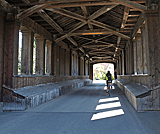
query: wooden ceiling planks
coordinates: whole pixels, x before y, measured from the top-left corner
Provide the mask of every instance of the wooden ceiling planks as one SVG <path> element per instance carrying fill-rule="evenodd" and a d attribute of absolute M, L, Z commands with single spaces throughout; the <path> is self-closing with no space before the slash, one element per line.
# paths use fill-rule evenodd
<path fill-rule="evenodd" d="M 116 44 L 121 50 L 125 45 L 126 41 L 131 39 L 136 32 L 137 28 L 142 24 L 143 18 L 140 14 L 146 10 L 145 1 L 117 0 L 100 0 L 102 1 L 96 0 L 47 0 L 49 1 L 43 0 L 5 0 L 10 3 L 11 3 L 15 6 L 19 6 L 20 12 L 17 16 L 18 19 L 23 19 L 29 16 L 32 20 L 36 22 L 44 28 L 57 36 L 56 42 L 63 41 L 71 45 L 71 42 L 75 48 L 73 49 L 80 51 L 84 53 L 87 52 L 91 56 L 96 55 L 100 55 L 105 57 L 104 50 L 107 52 L 109 51 L 112 58 L 114 57 Z M 99 46 L 99 50 L 98 50 L 96 46 Z M 98 52 L 101 50 L 102 53 Z"/>

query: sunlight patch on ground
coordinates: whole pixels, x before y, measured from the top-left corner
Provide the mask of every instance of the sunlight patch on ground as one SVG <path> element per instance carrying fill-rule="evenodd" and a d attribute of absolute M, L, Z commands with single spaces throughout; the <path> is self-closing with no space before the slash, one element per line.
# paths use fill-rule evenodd
<path fill-rule="evenodd" d="M 104 110 L 106 109 L 107 111 L 105 112 L 101 112 L 94 114 L 93 115 L 91 119 L 92 120 L 104 119 L 110 117 L 114 117 L 119 115 L 123 115 L 124 113 L 123 109 L 121 108 L 121 104 L 118 97 L 111 97 L 113 98 L 109 98 L 101 99 L 100 98 L 99 103 L 104 103 L 106 104 L 101 104 L 97 105 L 95 110 Z M 111 110 L 111 108 L 117 108 L 117 110 Z M 110 110 L 109 112 L 108 109 Z M 116 101 L 118 102 L 115 102 Z"/>
<path fill-rule="evenodd" d="M 110 87 L 111 90 L 116 88 L 115 87 L 115 86 L 112 85 L 112 88 Z M 105 85 L 104 90 L 107 90 L 107 86 L 106 87 Z"/>
<path fill-rule="evenodd" d="M 105 118 L 112 117 L 120 115 L 123 115 L 124 113 L 125 112 L 121 109 L 117 109 L 119 110 L 115 110 L 104 112 L 98 113 L 93 115 L 91 119 L 92 120 L 104 119 Z"/>
<path fill-rule="evenodd" d="M 99 103 L 107 102 L 120 100 L 119 99 L 118 97 L 114 97 L 112 98 L 101 99 L 100 98 Z"/>
<path fill-rule="evenodd" d="M 96 110 L 108 109 L 109 108 L 121 107 L 121 106 L 120 102 L 113 102 L 115 103 L 110 103 L 97 105 Z"/>
<path fill-rule="evenodd" d="M 93 80 L 93 83 L 106 83 L 106 80 Z"/>

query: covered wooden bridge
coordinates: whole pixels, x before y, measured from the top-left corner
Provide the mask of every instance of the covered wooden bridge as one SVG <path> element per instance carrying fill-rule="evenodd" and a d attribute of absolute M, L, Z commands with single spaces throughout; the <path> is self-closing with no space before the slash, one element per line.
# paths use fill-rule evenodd
<path fill-rule="evenodd" d="M 0 0 L 0 101 L 3 106 L 4 110 L 25 110 L 26 108 L 35 106 L 43 102 L 43 95 L 30 98 L 22 93 L 23 90 L 29 92 L 38 85 L 42 84 L 53 83 L 52 87 L 57 87 L 55 92 L 48 99 L 44 98 L 44 102 L 60 95 L 68 91 L 72 88 L 76 88 L 91 83 L 89 79 L 93 80 L 93 65 L 96 63 L 113 63 L 118 73 L 118 79 L 115 83 L 120 87 L 136 110 L 160 110 L 160 4 L 159 0 Z M 22 50 L 19 54 L 19 32 L 22 32 Z M 21 58 L 21 69 L 18 73 L 19 57 Z M 56 83 L 63 83 L 64 86 L 58 87 Z M 36 97 L 36 105 L 31 104 Z M 65 86 L 65 81 L 71 85 Z M 136 89 L 136 83 L 139 83 Z M 34 60 L 34 55 L 36 56 Z"/>

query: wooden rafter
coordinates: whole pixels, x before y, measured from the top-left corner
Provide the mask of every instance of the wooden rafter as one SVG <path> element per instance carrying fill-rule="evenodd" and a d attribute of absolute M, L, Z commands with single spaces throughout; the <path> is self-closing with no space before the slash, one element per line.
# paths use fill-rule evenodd
<path fill-rule="evenodd" d="M 88 20 L 90 21 L 93 20 L 103 14 L 109 11 L 113 8 L 119 4 L 112 4 L 114 5 L 106 6 L 102 7 L 102 8 L 95 12 L 90 16 L 89 16 Z"/>
<path fill-rule="evenodd" d="M 83 16 L 77 14 L 64 9 L 55 8 L 53 9 L 47 9 L 55 13 L 58 13 L 65 16 L 75 19 L 85 22 L 87 22 L 86 18 Z"/>
<path fill-rule="evenodd" d="M 75 25 L 74 26 L 72 30 L 67 33 L 69 34 L 84 26 L 84 25 L 88 23 L 86 22 L 80 22 Z"/>
<path fill-rule="evenodd" d="M 50 17 L 44 10 L 40 10 L 39 12 L 38 10 L 38 14 L 46 21 L 55 29 L 61 34 L 63 34 L 63 29 Z"/>
<path fill-rule="evenodd" d="M 111 31 L 109 32 L 113 32 L 111 33 L 126 39 L 129 40 L 131 38 L 128 36 L 113 30 L 107 27 L 107 25 L 103 23 L 99 22 L 98 22 L 94 20 L 95 21 L 91 21 L 90 23 L 97 26 L 105 29 Z"/>
<path fill-rule="evenodd" d="M 10 12 L 11 10 L 11 5 L 7 2 L 4 0 L 0 0 L 0 9 L 1 9 L 6 12 Z"/>
<path fill-rule="evenodd" d="M 121 30 L 123 30 L 125 27 L 129 14 L 130 8 L 129 7 L 125 7 L 123 17 L 122 23 L 120 29 Z M 119 47 L 119 45 L 121 41 L 121 37 L 118 37 L 117 42 L 117 48 L 115 49 L 115 53 L 114 57 L 116 57 L 116 53 Z"/>
<path fill-rule="evenodd" d="M 27 17 L 40 10 L 45 8 L 51 4 L 42 4 L 40 5 L 36 5 L 30 8 L 29 8 L 22 12 L 18 14 L 17 15 L 17 19 L 23 19 Z"/>
<path fill-rule="evenodd" d="M 112 1 L 123 5 L 127 7 L 134 8 L 140 11 L 145 12 L 143 11 L 147 10 L 147 7 L 143 5 L 137 3 L 129 0 L 110 0 Z"/>
<path fill-rule="evenodd" d="M 64 15 L 68 17 L 72 17 L 71 18 L 80 20 L 84 22 L 87 22 L 85 18 L 85 17 L 82 16 L 66 10 L 62 9 L 51 9 L 49 10 L 63 15 Z M 111 33 L 126 39 L 128 40 L 131 38 L 128 36 L 113 30 L 107 27 L 111 27 L 103 23 L 93 20 L 89 22 L 90 23 L 93 25 L 95 25 L 99 27 L 103 28 L 111 32 L 113 32 Z"/>
<path fill-rule="evenodd" d="M 38 10 L 38 14 L 46 21 L 55 29 L 61 34 L 65 33 L 64 32 L 62 28 L 47 14 L 44 10 L 40 10 L 39 12 Z M 77 47 L 78 45 L 76 41 L 74 40 L 69 36 L 66 38 L 73 44 Z M 84 53 L 86 52 L 82 49 L 79 49 Z"/>
<path fill-rule="evenodd" d="M 145 19 L 145 16 L 142 12 L 140 16 L 141 17 L 139 17 L 137 22 L 131 34 L 131 38 L 134 38 L 135 34 L 136 34 L 140 27 L 143 23 Z"/>
<path fill-rule="evenodd" d="M 22 0 L 24 3 L 29 4 L 31 2 L 28 0 Z"/>
<path fill-rule="evenodd" d="M 86 7 L 85 6 L 81 6 L 81 8 L 83 12 L 83 13 L 86 18 L 87 20 L 87 18 L 90 14 L 88 12 Z M 88 24 L 88 26 L 92 32 L 93 29 L 93 24 L 92 26 L 89 22 Z"/>

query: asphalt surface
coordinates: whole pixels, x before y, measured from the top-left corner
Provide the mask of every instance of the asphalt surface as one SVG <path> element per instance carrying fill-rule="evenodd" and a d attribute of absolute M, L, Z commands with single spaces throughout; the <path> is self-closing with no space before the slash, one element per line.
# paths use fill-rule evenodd
<path fill-rule="evenodd" d="M 92 85 L 83 87 L 72 91 L 66 94 L 46 103 L 34 108 L 32 108 L 22 112 L 4 112 L 0 113 L 0 134 L 160 134 L 160 111 L 145 112 L 137 113 L 134 109 L 130 104 L 123 94 L 115 84 L 112 88 L 115 88 L 110 90 L 111 96 L 109 97 L 105 90 L 106 88 L 105 83 L 95 83 Z M 96 81 L 99 82 L 104 82 L 102 81 Z"/>

